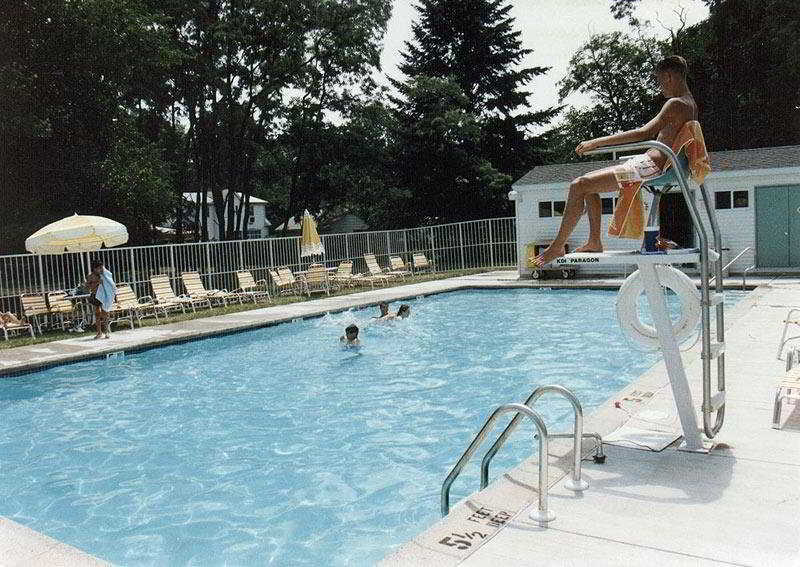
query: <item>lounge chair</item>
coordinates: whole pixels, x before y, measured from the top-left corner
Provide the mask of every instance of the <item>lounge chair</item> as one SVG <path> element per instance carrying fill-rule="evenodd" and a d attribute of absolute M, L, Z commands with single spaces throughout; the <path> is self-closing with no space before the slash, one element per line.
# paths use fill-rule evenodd
<path fill-rule="evenodd" d="M 279 295 L 286 294 L 293 294 L 297 295 L 295 286 L 291 282 L 283 280 L 277 270 L 272 269 L 268 269 L 268 273 L 274 284 L 277 292 Z"/>
<path fill-rule="evenodd" d="M 795 365 L 800 359 L 800 351 L 794 349 L 787 354 L 786 373 L 780 379 L 777 385 L 774 402 L 772 429 L 781 429 L 780 425 L 782 405 L 784 401 L 796 404 L 800 398 L 800 367 L 795 367 Z"/>
<path fill-rule="evenodd" d="M 206 299 L 219 305 L 227 306 L 228 301 L 237 301 L 241 304 L 243 301 L 241 294 L 229 292 L 225 289 L 221 290 L 214 289 L 210 290 L 206 289 L 198 272 L 182 272 L 181 277 L 186 291 L 186 295 L 193 299 L 201 300 Z"/>
<path fill-rule="evenodd" d="M 155 317 L 157 323 L 159 322 L 158 317 L 158 312 L 160 309 L 165 318 L 167 317 L 167 311 L 165 305 L 160 305 L 154 302 L 151 296 L 145 296 L 138 298 L 130 284 L 120 283 L 117 287 L 116 301 L 114 307 L 118 316 L 127 312 L 141 327 L 141 319 L 150 316 Z M 117 319 L 122 320 L 127 317 L 122 316 Z"/>
<path fill-rule="evenodd" d="M 278 273 L 280 278 L 284 284 L 291 285 L 295 292 L 298 296 L 304 293 L 310 296 L 308 292 L 307 285 L 304 280 L 297 280 L 294 275 L 288 267 L 278 268 Z"/>
<path fill-rule="evenodd" d="M 9 340 L 9 333 L 14 332 L 20 333 L 21 332 L 26 332 L 30 333 L 31 337 L 35 337 L 33 325 L 23 320 L 11 321 L 7 321 L 2 317 L 0 317 L 0 328 L 2 329 L 5 341 Z M 16 316 L 13 317 L 17 320 Z"/>
<path fill-rule="evenodd" d="M 204 305 L 210 308 L 212 303 L 207 299 L 193 299 L 185 294 L 179 296 L 175 294 L 167 275 L 157 275 L 150 278 L 155 303 L 169 310 L 174 310 L 178 308 L 184 313 L 187 306 L 191 308 L 194 313 L 197 305 Z"/>
<path fill-rule="evenodd" d="M 413 257 L 413 268 L 414 272 L 428 271 L 433 272 L 433 268 L 432 264 L 428 261 L 424 253 L 414 253 L 412 259 Z"/>
<path fill-rule="evenodd" d="M 32 324 L 38 334 L 42 335 L 42 319 L 46 319 L 50 312 L 47 306 L 45 296 L 38 294 L 22 294 L 20 297 L 24 319 Z"/>
<path fill-rule="evenodd" d="M 401 276 L 386 274 L 378 264 L 374 254 L 365 254 L 364 257 L 368 271 L 368 277 L 373 279 L 373 281 L 383 281 L 385 285 L 388 284 L 389 279 Z"/>
<path fill-rule="evenodd" d="M 272 301 L 267 288 L 267 281 L 262 279 L 262 280 L 255 281 L 250 271 L 242 271 L 237 273 L 239 288 L 234 292 L 253 299 L 254 303 L 257 303 L 259 298 L 266 297 L 268 302 L 272 304 Z"/>
<path fill-rule="evenodd" d="M 313 293 L 325 293 L 326 295 L 330 295 L 330 286 L 327 269 L 323 265 L 319 264 L 315 264 L 310 266 L 305 278 L 306 286 L 306 291 L 309 296 Z"/>
<path fill-rule="evenodd" d="M 344 287 L 342 286 L 352 287 L 357 281 L 359 277 L 352 275 L 352 261 L 347 260 L 340 263 L 335 273 L 330 276 L 331 282 L 338 287 Z"/>
<path fill-rule="evenodd" d="M 67 328 L 75 320 L 75 306 L 72 301 L 68 298 L 67 293 L 62 290 L 49 292 L 47 295 L 47 302 L 50 315 L 59 319 L 62 330 Z"/>
<path fill-rule="evenodd" d="M 404 280 L 404 276 L 411 275 L 411 273 L 400 256 L 389 256 L 390 263 L 391 273 L 399 274 Z"/>

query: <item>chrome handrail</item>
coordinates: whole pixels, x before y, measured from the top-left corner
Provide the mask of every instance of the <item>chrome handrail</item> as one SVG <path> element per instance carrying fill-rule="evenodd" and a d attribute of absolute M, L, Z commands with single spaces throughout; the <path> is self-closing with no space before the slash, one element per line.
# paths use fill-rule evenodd
<path fill-rule="evenodd" d="M 575 490 L 583 490 L 588 487 L 587 483 L 581 479 L 581 441 L 583 437 L 590 436 L 600 440 L 598 456 L 602 456 L 602 440 L 598 434 L 583 435 L 583 414 L 581 404 L 575 395 L 569 390 L 559 385 L 544 385 L 536 388 L 524 402 L 525 406 L 532 407 L 538 398 L 547 393 L 559 393 L 572 403 L 575 416 L 573 434 L 550 434 L 550 438 L 573 437 L 574 463 L 571 484 L 566 487 Z M 488 485 L 489 469 L 491 461 L 510 435 L 516 428 L 523 417 L 519 414 L 514 417 L 484 456 L 481 463 L 481 490 Z"/>
<path fill-rule="evenodd" d="M 548 477 L 547 456 L 549 452 L 549 439 L 546 426 L 540 415 L 524 404 L 511 403 L 502 405 L 493 411 L 485 423 L 446 478 L 441 488 L 441 515 L 446 516 L 449 512 L 449 494 L 451 486 L 471 457 L 485 438 L 494 423 L 500 415 L 511 412 L 516 412 L 518 416 L 523 415 L 531 419 L 536 427 L 539 439 L 539 490 L 537 514 L 537 519 L 544 522 L 554 519 L 554 514 L 548 510 L 548 492 L 549 484 Z"/>

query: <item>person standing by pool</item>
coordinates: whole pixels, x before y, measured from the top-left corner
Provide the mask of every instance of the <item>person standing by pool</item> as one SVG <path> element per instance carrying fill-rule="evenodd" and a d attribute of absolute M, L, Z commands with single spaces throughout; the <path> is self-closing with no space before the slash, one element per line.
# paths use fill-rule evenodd
<path fill-rule="evenodd" d="M 85 284 L 90 293 L 89 301 L 95 308 L 96 339 L 103 337 L 107 339 L 110 338 L 110 325 L 108 321 L 117 290 L 112 273 L 104 267 L 102 261 L 96 260 L 91 263 L 91 271 L 88 275 Z"/>
<path fill-rule="evenodd" d="M 683 57 L 671 55 L 657 63 L 655 73 L 663 95 L 668 99 L 656 117 L 646 124 L 636 129 L 595 139 L 580 142 L 575 150 L 579 156 L 600 147 L 654 139 L 670 147 L 684 124 L 697 119 L 697 106 L 686 82 L 687 64 Z M 573 180 L 570 186 L 559 232 L 551 244 L 534 260 L 537 265 L 542 266 L 565 254 L 565 244 L 585 210 L 589 220 L 589 238 L 583 246 L 576 248 L 574 252 L 603 252 L 603 246 L 600 233 L 602 211 L 600 193 L 617 191 L 619 186 L 615 171 L 620 166 L 612 166 L 592 171 Z M 648 149 L 646 153 L 633 157 L 624 164 L 633 169 L 641 180 L 651 179 L 660 175 L 668 158 L 656 149 Z"/>

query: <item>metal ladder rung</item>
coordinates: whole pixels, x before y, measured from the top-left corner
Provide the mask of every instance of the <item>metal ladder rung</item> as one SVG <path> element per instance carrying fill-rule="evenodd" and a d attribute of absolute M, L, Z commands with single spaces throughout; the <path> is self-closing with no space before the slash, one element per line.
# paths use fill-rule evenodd
<path fill-rule="evenodd" d="M 715 359 L 725 352 L 725 342 L 712 342 L 710 346 L 710 352 L 707 354 L 703 353 L 702 357 L 704 358 Z"/>
<path fill-rule="evenodd" d="M 717 411 L 725 405 L 725 400 L 726 396 L 724 391 L 720 391 L 713 396 L 710 401 L 710 411 Z"/>

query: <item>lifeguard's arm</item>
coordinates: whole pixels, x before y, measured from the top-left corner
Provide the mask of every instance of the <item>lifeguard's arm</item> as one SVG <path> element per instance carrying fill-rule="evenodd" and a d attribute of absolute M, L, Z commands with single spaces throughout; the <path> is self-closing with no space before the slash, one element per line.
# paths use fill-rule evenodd
<path fill-rule="evenodd" d="M 672 114 L 677 108 L 677 101 L 670 99 L 664 105 L 659 113 L 645 125 L 635 129 L 590 140 L 581 142 L 576 148 L 576 154 L 581 155 L 587 151 L 595 149 L 599 147 L 629 143 L 655 138 L 661 130 L 668 124 Z"/>

